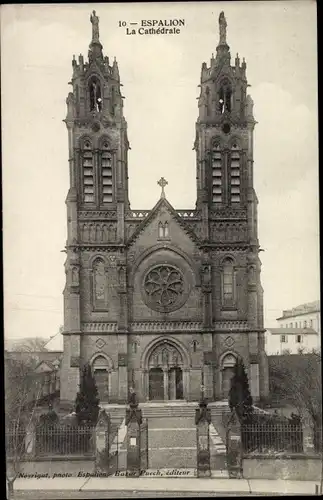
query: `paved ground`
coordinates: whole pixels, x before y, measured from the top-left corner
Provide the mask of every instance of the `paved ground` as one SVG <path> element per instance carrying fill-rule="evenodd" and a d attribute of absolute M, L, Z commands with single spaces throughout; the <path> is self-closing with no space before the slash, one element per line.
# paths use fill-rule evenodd
<path fill-rule="evenodd" d="M 149 467 L 153 469 L 178 467 L 185 468 L 196 468 L 196 428 L 190 418 L 176 418 L 170 417 L 168 418 L 149 418 L 148 425 Z"/>
<path fill-rule="evenodd" d="M 241 495 L 246 496 L 271 496 L 271 492 L 265 493 L 255 493 L 255 494 L 236 491 L 237 492 L 225 492 L 227 493 L 189 491 L 185 492 L 181 491 L 164 492 L 160 491 L 122 491 L 106 491 L 70 492 L 58 491 L 50 492 L 46 491 L 46 497 L 43 492 L 28 491 L 24 492 L 17 492 L 15 495 L 14 500 L 52 500 L 95 499 L 114 499 L 121 498 L 125 499 L 138 498 L 170 498 L 179 497 L 183 498 L 206 497 L 237 497 Z M 298 495 L 303 496 L 303 493 L 293 493 L 292 496 Z M 275 494 L 278 496 L 285 496 L 285 493 Z"/>
<path fill-rule="evenodd" d="M 152 497 L 164 496 L 167 492 L 170 498 L 175 494 L 179 496 L 196 496 L 196 492 L 204 496 L 256 495 L 263 494 L 273 495 L 316 494 L 315 486 L 320 483 L 312 481 L 264 480 L 225 479 L 178 478 L 174 479 L 164 478 L 160 479 L 154 478 L 110 478 L 91 478 L 87 480 L 80 478 L 50 479 L 17 479 L 15 483 L 16 498 L 23 498 L 37 500 L 42 499 L 46 500 L 62 498 L 127 498 L 148 496 Z"/>
<path fill-rule="evenodd" d="M 149 468 L 153 469 L 174 467 L 188 469 L 195 469 L 197 465 L 196 428 L 193 418 L 177 418 L 169 417 L 167 418 L 149 418 L 149 433 L 148 437 L 149 447 Z M 210 440 L 211 470 L 226 472 L 226 450 L 224 442 L 218 431 L 212 423 L 210 429 Z"/>

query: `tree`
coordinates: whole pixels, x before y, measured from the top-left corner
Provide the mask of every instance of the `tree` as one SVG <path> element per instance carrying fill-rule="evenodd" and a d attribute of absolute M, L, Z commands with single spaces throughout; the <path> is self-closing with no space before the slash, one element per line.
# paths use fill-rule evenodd
<path fill-rule="evenodd" d="M 18 340 L 14 342 L 13 341 L 12 348 L 9 350 L 12 350 L 20 352 L 31 352 L 29 353 L 38 352 L 42 352 L 47 351 L 45 345 L 48 341 L 48 339 L 47 338 L 37 337 L 29 337 L 31 338 L 26 338 Z"/>
<path fill-rule="evenodd" d="M 250 393 L 248 379 L 245 369 L 244 364 L 241 358 L 237 358 L 237 360 L 234 369 L 234 374 L 231 380 L 231 385 L 229 393 L 229 405 L 232 412 L 234 408 L 237 414 L 240 421 L 247 421 L 251 416 L 253 412 L 253 402 L 252 397 Z"/>
<path fill-rule="evenodd" d="M 80 390 L 77 394 L 75 404 L 75 408 L 77 419 L 79 424 L 84 423 L 91 425 L 96 425 L 98 416 L 100 407 L 99 408 L 99 403 L 98 392 L 94 377 L 93 377 L 90 365 L 87 364 L 83 367 L 80 385 Z"/>
<path fill-rule="evenodd" d="M 270 392 L 283 401 L 296 407 L 301 417 L 309 417 L 312 423 L 314 430 L 321 428 L 322 416 L 322 396 L 321 373 L 321 352 L 314 350 L 310 353 L 301 353 L 297 355 L 275 356 L 270 357 L 270 366 L 269 370 L 270 382 Z"/>
<path fill-rule="evenodd" d="M 34 417 L 35 410 L 41 394 L 41 385 L 38 385 L 33 375 L 33 371 L 31 363 L 25 360 L 20 360 L 9 358 L 5 358 L 5 387 L 6 443 L 7 459 L 6 476 L 8 487 L 9 498 L 13 498 L 14 486 L 15 481 L 21 471 L 21 464 L 28 441 L 28 436 L 26 430 Z"/>

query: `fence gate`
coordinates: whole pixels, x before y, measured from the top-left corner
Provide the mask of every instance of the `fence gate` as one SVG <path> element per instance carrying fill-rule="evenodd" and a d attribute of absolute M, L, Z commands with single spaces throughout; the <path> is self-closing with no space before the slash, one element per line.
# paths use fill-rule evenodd
<path fill-rule="evenodd" d="M 148 468 L 148 455 L 149 451 L 148 446 L 148 418 L 144 419 L 140 427 L 140 462 L 141 470 L 147 470 Z"/>

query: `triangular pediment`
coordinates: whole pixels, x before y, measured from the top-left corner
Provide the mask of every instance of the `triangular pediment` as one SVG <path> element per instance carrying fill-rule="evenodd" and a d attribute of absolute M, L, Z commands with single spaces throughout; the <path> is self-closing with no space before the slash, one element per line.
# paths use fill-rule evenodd
<path fill-rule="evenodd" d="M 37 366 L 34 371 L 35 371 L 35 373 L 51 372 L 53 371 L 53 367 L 48 364 L 47 362 L 43 361 L 41 361 Z"/>
<path fill-rule="evenodd" d="M 160 198 L 155 206 L 149 213 L 145 219 L 139 224 L 134 232 L 128 241 L 127 246 L 130 247 L 146 229 L 151 224 L 155 223 L 161 215 L 167 212 L 172 219 L 179 227 L 189 238 L 193 242 L 198 245 L 202 243 L 184 219 L 179 216 L 176 211 L 169 202 L 166 198 Z"/>

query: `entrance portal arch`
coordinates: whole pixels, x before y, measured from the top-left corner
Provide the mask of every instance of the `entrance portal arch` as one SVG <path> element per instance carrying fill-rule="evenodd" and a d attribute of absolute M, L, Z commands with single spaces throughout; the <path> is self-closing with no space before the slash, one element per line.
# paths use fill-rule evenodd
<path fill-rule="evenodd" d="M 234 368 L 236 363 L 236 359 L 237 359 L 235 354 L 230 352 L 225 354 L 222 358 L 221 365 L 221 392 L 224 399 L 229 399 L 229 393 L 231 385 L 231 380 L 234 374 Z"/>
<path fill-rule="evenodd" d="M 100 402 L 109 402 L 109 395 L 111 391 L 110 384 L 111 386 L 110 373 L 112 368 L 112 364 L 110 359 L 106 355 L 102 354 L 98 354 L 92 358 L 91 363 L 92 372 L 97 386 Z"/>
<path fill-rule="evenodd" d="M 189 379 L 189 359 L 187 351 L 176 340 L 162 338 L 148 347 L 142 360 L 144 367 L 146 376 L 145 387 L 146 398 L 152 400 L 181 400 L 188 397 L 189 391 L 188 385 Z"/>

